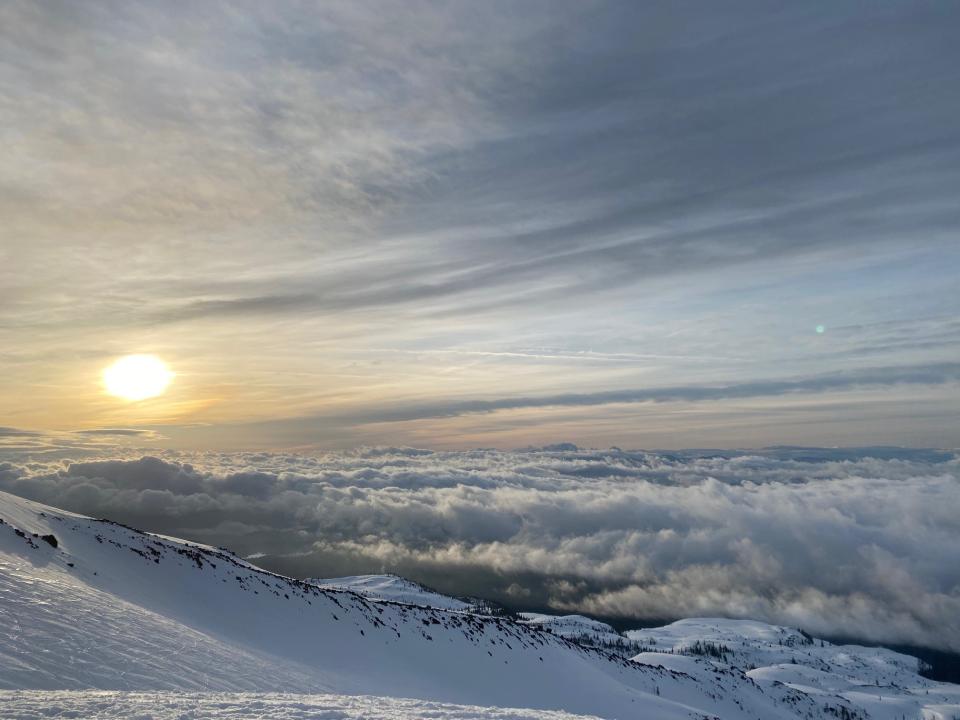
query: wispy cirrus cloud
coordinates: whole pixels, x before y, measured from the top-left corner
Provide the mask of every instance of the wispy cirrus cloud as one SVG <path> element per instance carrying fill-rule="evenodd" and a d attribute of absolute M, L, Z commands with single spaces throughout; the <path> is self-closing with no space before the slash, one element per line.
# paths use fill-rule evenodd
<path fill-rule="evenodd" d="M 177 8 L 132 1 L 89 7 L 13 2 L 0 7 L 2 140 L 8 150 L 0 174 L 4 242 L 0 249 L 0 346 L 0 383 L 8 426 L 52 428 L 166 425 L 229 426 L 295 416 L 366 414 L 374 406 L 425 408 L 519 397 L 531 412 L 540 398 L 629 394 L 642 387 L 735 386 L 852 371 L 863 357 L 876 367 L 952 363 L 958 342 L 956 276 L 960 144 L 953 6 L 895 2 L 869 8 L 843 1 L 820 13 L 802 6 L 741 4 L 693 10 L 674 3 L 391 3 L 282 6 L 241 2 Z M 166 406 L 153 413 L 104 403 L 96 375 L 111 357 L 132 352 L 161 353 L 179 373 Z M 902 443 L 941 432 L 913 417 L 917 399 L 904 395 L 883 428 Z M 782 425 L 781 441 L 814 441 L 795 426 Z M 703 436 L 692 422 L 674 431 L 693 444 Z M 304 442 L 294 434 L 272 439 L 275 447 Z M 875 383 L 873 401 L 889 399 Z"/>
<path fill-rule="evenodd" d="M 584 406 L 631 403 L 699 402 L 746 398 L 767 397 L 795 394 L 810 394 L 841 391 L 867 387 L 888 387 L 902 385 L 942 385 L 960 383 L 960 363 L 945 363 L 935 365 L 919 366 L 867 368 L 859 370 L 824 374 L 818 376 L 705 386 L 685 386 L 619 390 L 587 394 L 573 393 L 535 397 L 513 397 L 490 400 L 455 401 L 393 409 L 383 408 L 366 415 L 359 414 L 352 420 L 371 422 L 391 422 L 536 407 L 571 406 Z M 351 415 L 343 415 L 340 419 L 351 421 Z"/>
<path fill-rule="evenodd" d="M 353 437 L 377 437 L 396 433 L 398 437 L 416 440 L 418 430 L 433 443 L 440 443 L 437 423 L 453 420 L 461 422 L 453 437 L 471 437 L 473 444 L 485 445 L 485 438 L 512 438 L 513 447 L 530 438 L 529 442 L 543 442 L 556 438 L 555 426 L 575 435 L 594 431 L 593 437 L 617 438 L 617 442 L 630 442 L 630 434 L 616 429 L 630 417 L 652 422 L 652 418 L 670 417 L 641 409 L 653 407 L 695 408 L 700 420 L 700 433 L 705 437 L 727 426 L 733 429 L 756 414 L 756 422 L 766 424 L 765 416 L 777 415 L 782 425 L 792 413 L 794 422 L 823 425 L 820 414 L 830 412 L 833 423 L 824 438 L 850 431 L 843 423 L 852 423 L 851 414 L 858 404 L 869 409 L 873 393 L 889 396 L 895 405 L 901 397 L 914 397 L 912 421 L 921 429 L 927 422 L 940 424 L 953 413 L 950 401 L 960 385 L 960 364 L 949 363 L 867 368 L 805 376 L 741 382 L 640 387 L 588 393 L 569 392 L 531 396 L 519 394 L 490 398 L 465 398 L 454 395 L 438 401 L 360 403 L 323 412 L 230 426 L 226 436 L 253 442 L 259 436 L 259 447 L 267 447 L 281 438 L 302 446 L 344 445 Z M 184 431 L 198 437 L 216 438 L 216 430 L 193 428 Z M 636 432 L 650 443 L 662 443 L 665 439 L 642 428 Z M 728 403 L 759 403 L 750 410 L 729 411 Z M 603 423 L 615 407 L 629 414 L 612 420 L 612 427 Z M 871 402 L 874 416 L 891 411 L 880 403 Z M 776 429 L 760 438 L 777 441 L 784 434 Z M 702 424 L 712 414 L 716 428 Z M 877 436 L 872 428 L 859 437 Z M 677 440 L 670 437 L 665 446 L 676 446 Z M 592 414 L 564 416 L 584 412 Z"/>

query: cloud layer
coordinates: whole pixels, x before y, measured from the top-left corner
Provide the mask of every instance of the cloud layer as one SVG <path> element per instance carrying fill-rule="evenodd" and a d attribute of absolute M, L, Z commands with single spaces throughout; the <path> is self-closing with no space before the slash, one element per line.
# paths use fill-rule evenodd
<path fill-rule="evenodd" d="M 840 450 L 782 448 L 751 452 L 690 451 L 675 453 L 592 451 L 561 446 L 516 452 L 485 450 L 452 453 L 386 448 L 316 456 L 264 454 L 124 455 L 79 461 L 27 459 L 10 450 L 0 468 L 0 488 L 76 511 L 233 548 L 270 568 L 303 576 L 389 571 L 410 575 L 452 592 L 486 595 L 516 606 L 579 610 L 605 616 L 653 619 L 698 615 L 752 617 L 801 626 L 813 632 L 960 650 L 960 458 L 949 452 L 879 448 Z"/>

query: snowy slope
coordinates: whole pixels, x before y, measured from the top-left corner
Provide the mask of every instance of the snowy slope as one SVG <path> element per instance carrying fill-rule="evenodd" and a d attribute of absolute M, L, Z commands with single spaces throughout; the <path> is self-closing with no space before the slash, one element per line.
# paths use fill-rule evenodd
<path fill-rule="evenodd" d="M 664 627 L 626 632 L 628 637 L 649 649 L 633 658 L 638 662 L 670 668 L 698 678 L 710 677 L 718 667 L 740 673 L 763 688 L 785 687 L 824 701 L 835 699 L 857 713 L 856 717 L 895 720 L 918 718 L 925 720 L 953 720 L 960 717 L 960 686 L 927 680 L 918 674 L 919 662 L 916 658 L 882 648 L 832 644 L 812 637 L 798 630 L 754 621 L 713 618 L 698 618 L 679 621 Z"/>
<path fill-rule="evenodd" d="M 883 648 L 833 644 L 813 638 L 799 630 L 755 621 L 714 618 L 698 618 L 682 620 L 660 628 L 626 632 L 627 636 L 651 650 L 662 650 L 690 654 L 703 654 L 714 657 L 719 653 L 724 663 L 747 671 L 772 665 L 796 663 L 826 671 L 841 671 L 871 683 L 888 683 L 918 673 L 919 665 L 917 658 Z"/>
<path fill-rule="evenodd" d="M 608 626 L 582 618 L 559 618 L 556 633 L 540 629 L 549 619 L 532 622 L 376 599 L 358 592 L 321 587 L 264 572 L 224 551 L 142 533 L 113 523 L 88 519 L 0 493 L 0 689 L 43 691 L 0 693 L 0 716 L 41 717 L 50 710 L 81 716 L 121 717 L 141 714 L 137 707 L 156 701 L 155 717 L 223 717 L 223 707 L 250 717 L 497 717 L 496 712 L 435 704 L 563 711 L 609 718 L 724 718 L 732 720 L 864 717 L 950 717 L 960 714 L 958 687 L 930 682 L 915 674 L 916 661 L 888 651 L 815 645 L 798 632 L 757 623 L 715 620 L 690 621 L 643 632 L 635 640 L 655 650 L 638 654 L 636 662 L 573 643 L 557 634 L 584 626 L 608 636 Z M 699 641 L 729 645 L 723 658 L 677 654 Z M 416 701 L 380 701 L 344 695 L 410 698 Z M 246 693 L 213 698 L 196 692 Z M 498 717 L 542 717 L 532 711 Z M 103 696 L 90 689 L 118 691 Z M 298 697 L 261 694 L 298 693 Z"/>
<path fill-rule="evenodd" d="M 538 613 L 520 613 L 520 622 L 533 626 L 548 628 L 554 633 L 571 639 L 581 637 L 587 637 L 602 640 L 614 640 L 622 637 L 613 627 L 606 623 L 581 615 L 553 615 Z"/>
<path fill-rule="evenodd" d="M 469 610 L 474 606 L 469 602 L 444 595 L 418 583 L 395 575 L 383 574 L 381 575 L 366 575 L 321 579 L 309 579 L 305 581 L 310 584 L 333 589 L 349 590 L 360 593 L 369 598 L 392 601 L 427 607 L 464 611 Z"/>
<path fill-rule="evenodd" d="M 590 720 L 589 716 L 568 714 L 563 712 L 525 709 L 492 708 L 369 696 L 280 694 L 164 693 L 81 691 L 0 691 L 0 706 L 4 720 L 33 720 L 48 717 L 93 718 L 100 720 L 127 720 L 134 718 L 157 720 L 245 720 L 418 720 L 424 718 L 435 720 Z"/>
<path fill-rule="evenodd" d="M 106 522 L 76 516 L 5 494 L 0 498 L 0 615 L 0 688 L 300 692 L 380 695 L 476 705 L 554 709 L 612 717 L 630 717 L 641 706 L 658 718 L 692 718 L 700 715 L 685 705 L 655 695 L 655 687 L 668 673 L 590 651 L 554 636 L 505 619 L 371 600 L 354 592 L 330 590 L 263 572 L 225 552 L 161 538 Z M 56 536 L 57 548 L 41 540 L 46 533 Z"/>
<path fill-rule="evenodd" d="M 642 648 L 640 644 L 628 638 L 606 623 L 581 615 L 553 615 L 538 613 L 520 613 L 519 622 L 533 627 L 537 627 L 569 640 L 588 647 L 598 648 L 625 657 L 632 657 Z"/>

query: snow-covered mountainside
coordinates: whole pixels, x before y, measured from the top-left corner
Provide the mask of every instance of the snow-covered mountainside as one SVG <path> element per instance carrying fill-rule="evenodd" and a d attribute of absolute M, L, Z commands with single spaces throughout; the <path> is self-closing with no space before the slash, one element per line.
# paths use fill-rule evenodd
<path fill-rule="evenodd" d="M 693 718 L 702 715 L 689 706 L 690 691 L 677 684 L 678 696 L 656 696 L 656 688 L 674 677 L 669 671 L 639 666 L 503 618 L 370 599 L 356 592 L 328 589 L 264 572 L 224 551 L 146 534 L 117 524 L 80 517 L 5 494 L 0 498 L 0 688 L 334 693 L 402 697 L 471 705 L 552 709 L 610 717 L 631 717 L 641 706 L 658 718 Z M 773 700 L 757 692 L 750 702 L 764 715 Z M 705 705 L 710 698 L 698 692 L 695 704 Z"/>
<path fill-rule="evenodd" d="M 473 608 L 474 603 L 444 595 L 419 583 L 394 575 L 385 574 L 381 575 L 365 575 L 336 578 L 309 579 L 304 582 L 322 587 L 334 589 L 349 590 L 360 593 L 369 598 L 393 601 L 434 608 L 465 611 Z"/>
<path fill-rule="evenodd" d="M 800 630 L 753 621 L 712 618 L 698 618 L 679 621 L 665 627 L 626 632 L 627 637 L 647 648 L 632 659 L 638 662 L 668 667 L 696 677 L 719 665 L 745 673 L 748 678 L 762 685 L 778 683 L 805 693 L 843 698 L 861 711 L 862 717 L 898 719 L 903 718 L 922 718 L 926 720 L 953 720 L 960 717 L 960 686 L 933 682 L 918 675 L 922 663 L 917 658 L 883 648 L 833 644 L 813 637 Z"/>
<path fill-rule="evenodd" d="M 550 622 L 532 622 L 379 599 L 354 591 L 322 587 L 265 572 L 225 551 L 141 532 L 109 522 L 89 519 L 0 493 L 0 690 L 0 717 L 36 717 L 51 707 L 78 716 L 122 717 L 137 714 L 146 702 L 155 717 L 214 716 L 233 706 L 235 716 L 307 717 L 312 715 L 344 717 L 546 717 L 539 711 L 554 710 L 613 718 L 713 718 L 748 719 L 910 717 L 947 718 L 960 714 L 960 687 L 929 682 L 915 674 L 916 661 L 896 653 L 858 648 L 835 648 L 788 639 L 791 631 L 755 623 L 739 628 L 733 621 L 691 621 L 641 633 L 635 640 L 654 650 L 632 659 L 577 644 L 541 627 Z M 699 641 L 726 645 L 731 657 L 677 654 Z M 476 707 L 533 708 L 529 712 L 483 711 Z M 378 702 L 349 695 L 413 699 Z M 165 691 L 149 700 L 143 691 Z M 92 689 L 117 691 L 109 694 L 84 692 Z M 272 693 L 315 694 L 291 697 Z"/>
<path fill-rule="evenodd" d="M 712 618 L 699 618 L 679 621 L 664 627 L 626 632 L 627 636 L 650 651 L 705 656 L 721 659 L 725 664 L 748 671 L 783 664 L 798 664 L 829 672 L 842 672 L 876 684 L 897 682 L 905 674 L 915 674 L 920 666 L 917 658 L 881 648 L 832 644 L 815 638 L 800 630 L 753 621 Z"/>
<path fill-rule="evenodd" d="M 519 613 L 519 622 L 546 630 L 552 633 L 585 646 L 603 649 L 623 656 L 630 657 L 643 648 L 639 643 L 618 632 L 609 624 L 581 615 L 574 614 L 561 616 L 538 613 Z"/>

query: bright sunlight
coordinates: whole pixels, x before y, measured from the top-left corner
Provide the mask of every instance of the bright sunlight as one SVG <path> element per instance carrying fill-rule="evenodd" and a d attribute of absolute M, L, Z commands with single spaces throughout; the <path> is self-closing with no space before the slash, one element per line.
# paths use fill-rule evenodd
<path fill-rule="evenodd" d="M 155 397 L 163 393 L 172 381 L 174 374 L 162 360 L 152 355 L 131 355 L 120 358 L 103 370 L 103 382 L 108 394 L 130 401 L 137 401 Z"/>

